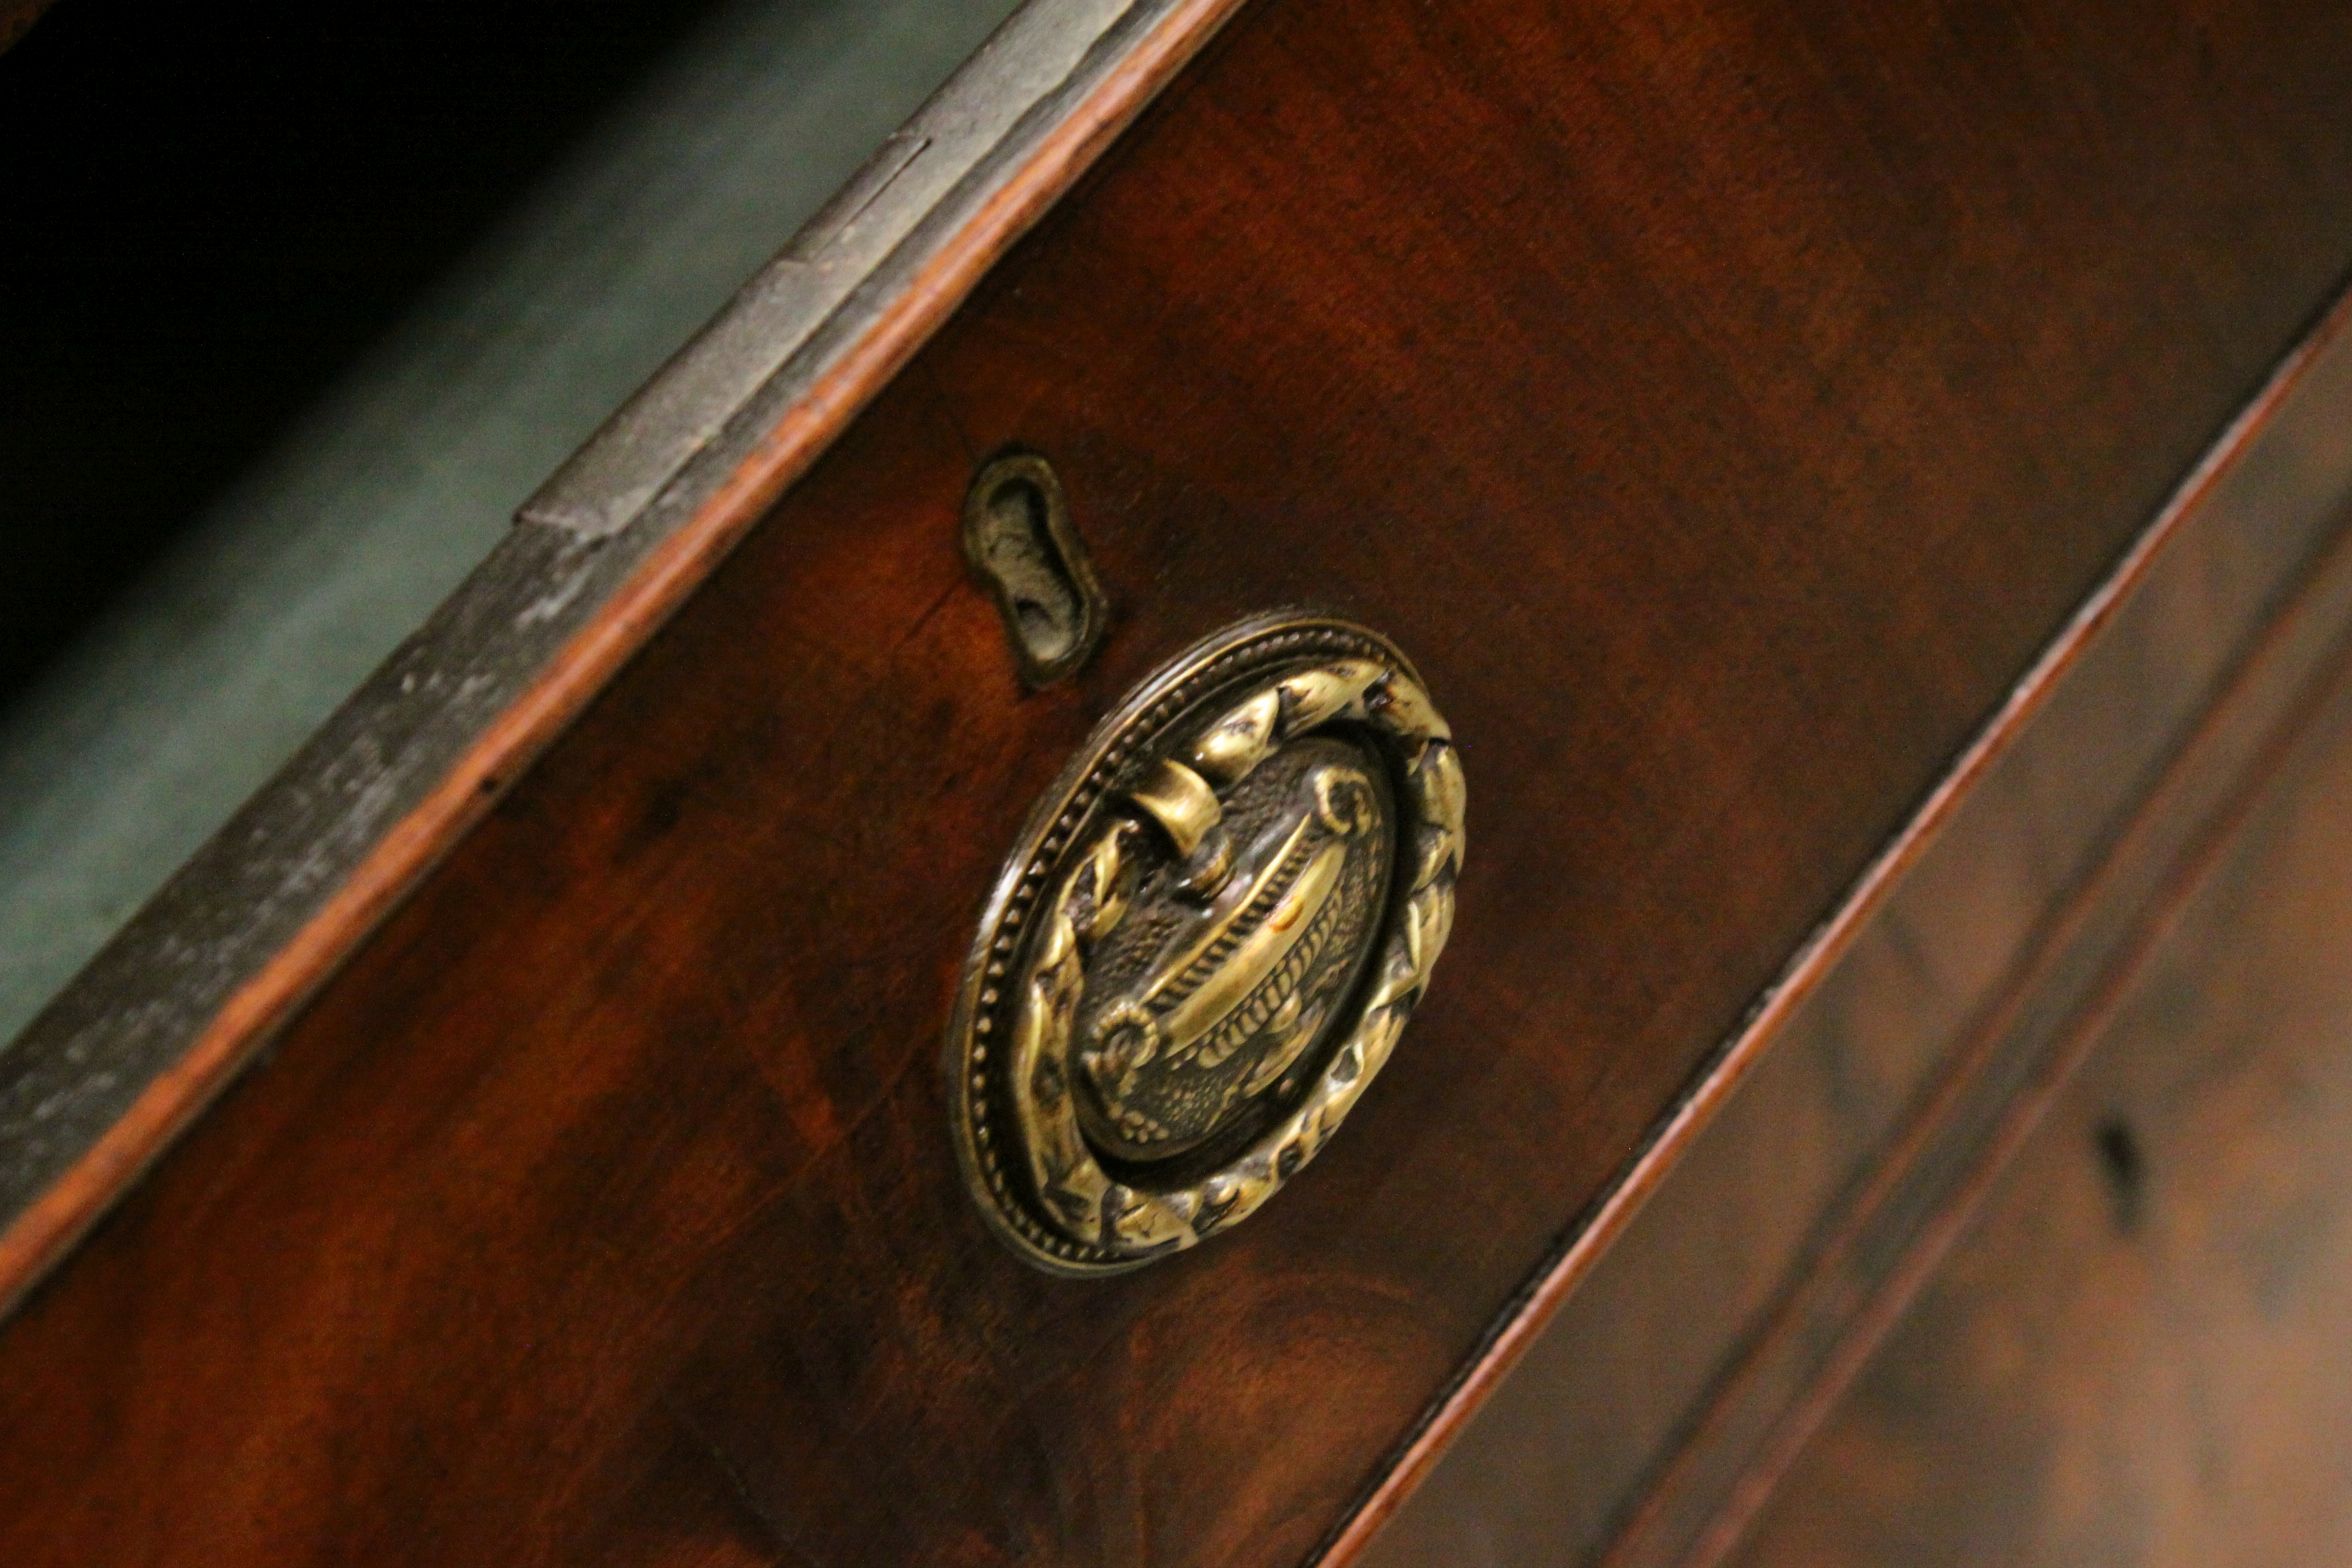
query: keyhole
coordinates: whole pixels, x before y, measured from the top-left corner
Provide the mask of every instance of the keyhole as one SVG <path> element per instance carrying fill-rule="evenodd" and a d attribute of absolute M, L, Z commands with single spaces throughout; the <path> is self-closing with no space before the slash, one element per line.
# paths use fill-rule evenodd
<path fill-rule="evenodd" d="M 990 463 L 978 474 L 966 500 L 964 541 L 968 561 L 994 595 L 1023 678 L 1033 688 L 1063 677 L 1082 665 L 1100 639 L 1106 620 L 1104 599 L 1070 521 L 1059 480 L 1043 457 L 1018 452 Z"/>
<path fill-rule="evenodd" d="M 2142 1217 L 2146 1180 L 2146 1161 L 2139 1140 L 2128 1122 L 2119 1116 L 2110 1116 L 2100 1123 L 2093 1134 L 2100 1164 L 2108 1185 L 2116 1227 L 2123 1234 L 2136 1232 Z"/>

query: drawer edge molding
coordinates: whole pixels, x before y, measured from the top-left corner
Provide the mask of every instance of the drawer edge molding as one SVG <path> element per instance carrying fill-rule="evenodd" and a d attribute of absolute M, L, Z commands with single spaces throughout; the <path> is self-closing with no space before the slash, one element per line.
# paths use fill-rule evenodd
<path fill-rule="evenodd" d="M 0 1314 L 2 1318 L 258 1053 L 273 1033 L 525 769 L 979 283 L 1239 7 L 1240 0 L 1028 0 L 821 214 L 525 505 L 514 531 L 0 1054 Z"/>
<path fill-rule="evenodd" d="M 1866 941 L 1911 873 L 1942 841 L 1995 768 L 2037 734 L 2035 719 L 2069 688 L 2086 656 L 2116 635 L 2149 636 L 2128 618 L 2167 560 L 2188 555 L 2182 571 L 2222 548 L 2218 538 L 2262 508 L 2324 535 L 2352 492 L 2352 449 L 2337 432 L 2352 384 L 2352 295 L 2337 299 L 2200 459 L 2098 588 L 2081 604 L 1921 804 L 1788 963 L 1680 1099 L 1665 1110 L 1592 1214 L 1573 1227 L 1408 1437 L 1311 1560 L 1334 1568 L 1362 1556 L 1623 1236 L 1783 1039 L 1807 1025 L 1809 1009 L 1859 941 Z M 1675 1527 L 1720 1528 L 1695 1554 L 1705 1562 L 1727 1542 L 1754 1495 L 1725 1498 L 1712 1471 L 1694 1484 L 1692 1453 L 1678 1449 L 1667 1461 L 1672 1499 L 1642 1490 L 1606 1557 L 1611 1564 L 1671 1560 L 1693 1540 L 1662 1541 Z M 2268 563 L 2291 584 L 2316 569 L 2307 554 Z M 1731 1462 L 1735 1482 L 1747 1480 L 1744 1452 Z M 1786 1457 L 1777 1447 L 1755 1458 L 1765 1468 Z M 1688 1433 L 1687 1449 L 1703 1448 L 1710 1432 Z"/>

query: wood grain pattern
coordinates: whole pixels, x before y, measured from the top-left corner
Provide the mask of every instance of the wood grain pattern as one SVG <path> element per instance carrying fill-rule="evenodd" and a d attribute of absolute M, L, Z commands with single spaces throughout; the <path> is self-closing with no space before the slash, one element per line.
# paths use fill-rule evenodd
<path fill-rule="evenodd" d="M 1973 1229 L 1821 1430 L 1734 1560 L 1744 1564 L 2128 1563 L 2222 1565 L 2341 1561 L 2352 1548 L 2352 1390 L 2338 1373 L 2352 1302 L 2352 1198 L 2341 1175 L 2352 1154 L 2352 959 L 2344 943 L 2352 902 L 2352 682 L 2341 682 L 2289 767 L 2093 1018 L 2088 1060 L 1999 1179 Z"/>
<path fill-rule="evenodd" d="M 663 463 L 642 506 L 595 519 L 523 517 L 505 542 L 0 1054 L 0 1313 L 11 1304 L 187 1125 L 674 608 L 1001 255 L 1204 40 L 1237 0 L 1035 0 L 917 117 L 950 179 L 889 182 L 878 194 L 822 212 L 769 271 L 641 393 L 705 434 L 681 469 Z M 614 418 L 624 447 L 659 429 L 631 403 Z M 773 373 L 741 390 L 736 378 L 747 341 Z M 763 328 L 796 334 L 789 352 L 759 338 Z"/>
<path fill-rule="evenodd" d="M 1862 14 L 1824 5 L 1596 12 L 1493 0 L 1471 12 L 1303 0 L 1247 11 L 1073 202 L 1039 230 L 287 1031 L 281 1043 L 0 1333 L 0 1430 L 42 1433 L 0 1476 L 0 1554 L 11 1560 L 1282 1564 L 1316 1551 L 1528 1284 L 1611 1192 L 1745 1011 L 2327 297 L 2347 259 L 2352 21 L 2283 7 L 2210 18 L 2133 6 Z M 1162 655 L 1244 610 L 1320 600 L 1396 634 L 1456 724 L 1479 804 L 1454 947 L 1413 1033 L 1339 1141 L 1261 1217 L 1199 1254 L 1104 1284 L 1036 1277 L 988 1240 L 951 1167 L 935 1065 L 942 1014 L 971 916 L 1019 817 L 1097 712 Z M 1099 662 L 1068 686 L 1021 698 L 987 599 L 962 577 L 955 514 L 975 459 L 1016 439 L 1054 458 L 1119 616 Z"/>
<path fill-rule="evenodd" d="M 2011 702 L 2018 719 L 1987 734 L 1992 750 L 1943 822 L 1914 822 L 1926 843 L 1873 874 L 1859 931 L 1815 943 L 1708 1082 L 1735 1077 L 1725 1103 L 1371 1554 L 1375 1566 L 1445 1558 L 1466 1568 L 1595 1560 L 1623 1568 L 1708 1556 L 1784 1460 L 1808 1408 L 1917 1267 L 1922 1233 L 1936 1229 L 2022 1085 L 2033 1078 L 2189 845 L 2236 806 L 2352 623 L 2352 307 L 2340 306 L 2210 466 L 2189 484 L 2104 593 Z"/>

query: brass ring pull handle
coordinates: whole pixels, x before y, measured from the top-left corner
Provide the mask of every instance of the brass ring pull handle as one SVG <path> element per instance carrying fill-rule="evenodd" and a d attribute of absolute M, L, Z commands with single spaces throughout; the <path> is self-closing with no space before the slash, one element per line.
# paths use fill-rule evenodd
<path fill-rule="evenodd" d="M 1448 730 L 1410 666 L 1386 639 L 1345 621 L 1286 614 L 1245 621 L 1194 647 L 1145 682 L 1095 734 L 1034 812 L 996 887 L 965 973 L 946 1053 L 958 1156 L 974 1194 L 1001 1237 L 1034 1265 L 1059 1273 L 1119 1272 L 1183 1248 L 1249 1215 L 1321 1148 L 1388 1057 L 1449 933 L 1463 840 L 1464 777 Z"/>

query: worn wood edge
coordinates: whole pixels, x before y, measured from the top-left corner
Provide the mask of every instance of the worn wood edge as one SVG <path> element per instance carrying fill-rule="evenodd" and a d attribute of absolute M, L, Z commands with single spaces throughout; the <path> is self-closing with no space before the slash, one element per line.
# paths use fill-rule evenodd
<path fill-rule="evenodd" d="M 932 98 L 886 141 L 813 220 L 520 507 L 516 518 L 602 538 L 620 532 L 650 510 L 665 488 L 716 442 L 770 381 L 786 373 L 804 348 L 892 263 L 893 256 L 955 204 L 957 190 L 985 172 L 1040 114 L 1095 50 L 1164 5 L 1136 6 L 1129 0 L 1059 0 L 1018 10 L 970 59 L 949 89 Z"/>
<path fill-rule="evenodd" d="M 2104 993 L 2115 953 L 2132 951 L 2145 909 L 2165 905 L 2214 826 L 2242 817 L 2345 660 L 2352 617 L 2352 519 L 2333 506 L 2318 557 L 2287 572 L 2291 597 L 2262 621 L 2182 735 L 2166 748 L 2155 779 L 2127 796 L 2121 822 L 2047 917 L 2037 921 L 1928 1078 L 1926 1091 L 1849 1198 L 1824 1210 L 1823 1234 L 1805 1253 L 1805 1273 L 1757 1319 L 1760 1326 L 1708 1393 L 1664 1464 L 1656 1469 L 1601 1560 L 1613 1567 L 1712 1561 L 1728 1548 L 1752 1506 L 1753 1475 L 1774 1470 L 1790 1388 L 1808 1405 L 1820 1380 L 1848 1357 L 1847 1341 L 1873 1321 L 1878 1299 L 1912 1264 L 1876 1269 L 1873 1258 L 1910 1258 L 1942 1212 L 1976 1179 L 1967 1173 L 2057 1048 L 2048 1042 L 2075 1029 L 2087 996 Z M 1767 1433 L 1741 1458 L 1741 1420 Z M 1831 1347 L 1808 1369 L 1806 1346 L 1821 1341 Z"/>
<path fill-rule="evenodd" d="M 1744 1469 L 1729 1498 L 1688 1553 L 1676 1557 L 1686 1568 L 1712 1568 L 1738 1546 L 1770 1494 L 1978 1217 L 1994 1187 L 2092 1054 L 2143 971 L 2278 778 L 2310 738 L 2322 713 L 2345 703 L 2345 678 L 2352 673 L 2352 632 L 2339 633 L 2305 683 L 2295 691 L 2288 713 L 2267 733 L 2250 765 L 2234 778 L 2226 802 L 2202 822 L 2185 851 L 2169 865 L 2163 888 L 2109 955 L 2090 997 L 2069 1015 L 2060 1036 L 2036 1058 L 2030 1078 L 2008 1101 L 1976 1154 L 1861 1305 L 1820 1370 L 1774 1428 L 1755 1461 Z"/>
<path fill-rule="evenodd" d="M 1831 915 L 1810 934 L 1732 1032 L 1650 1130 L 1607 1189 L 1570 1223 L 1559 1246 L 1536 1269 L 1453 1379 L 1368 1485 L 1353 1508 L 1306 1560 L 1320 1568 L 1337 1568 L 1354 1560 L 1431 1469 L 1450 1442 L 1515 1365 L 1781 1035 L 1989 770 L 2011 748 L 2088 646 L 2100 635 L 2219 483 L 2242 461 L 2352 319 L 2352 295 L 2338 299 L 2284 359 L 2252 401 L 2233 418 L 2099 585 L 2064 624 L 1904 825 L 1856 879 Z"/>
<path fill-rule="evenodd" d="M 1090 29 L 1069 73 L 1028 106 L 736 407 L 682 411 L 707 431 L 645 504 L 613 527 L 529 516 L 269 783 L 210 840 L 0 1055 L 0 1319 L 4 1319 L 570 721 L 1027 231 L 1239 7 L 1241 0 L 1030 0 L 916 118 L 954 116 L 969 92 L 993 90 L 1002 50 L 1057 24 Z M 847 210 L 836 201 L 787 252 L 823 245 L 822 229 L 871 212 L 880 195 Z M 725 332 L 697 340 L 732 347 L 750 323 L 737 302 Z M 751 288 L 779 301 L 776 278 L 764 272 Z"/>

